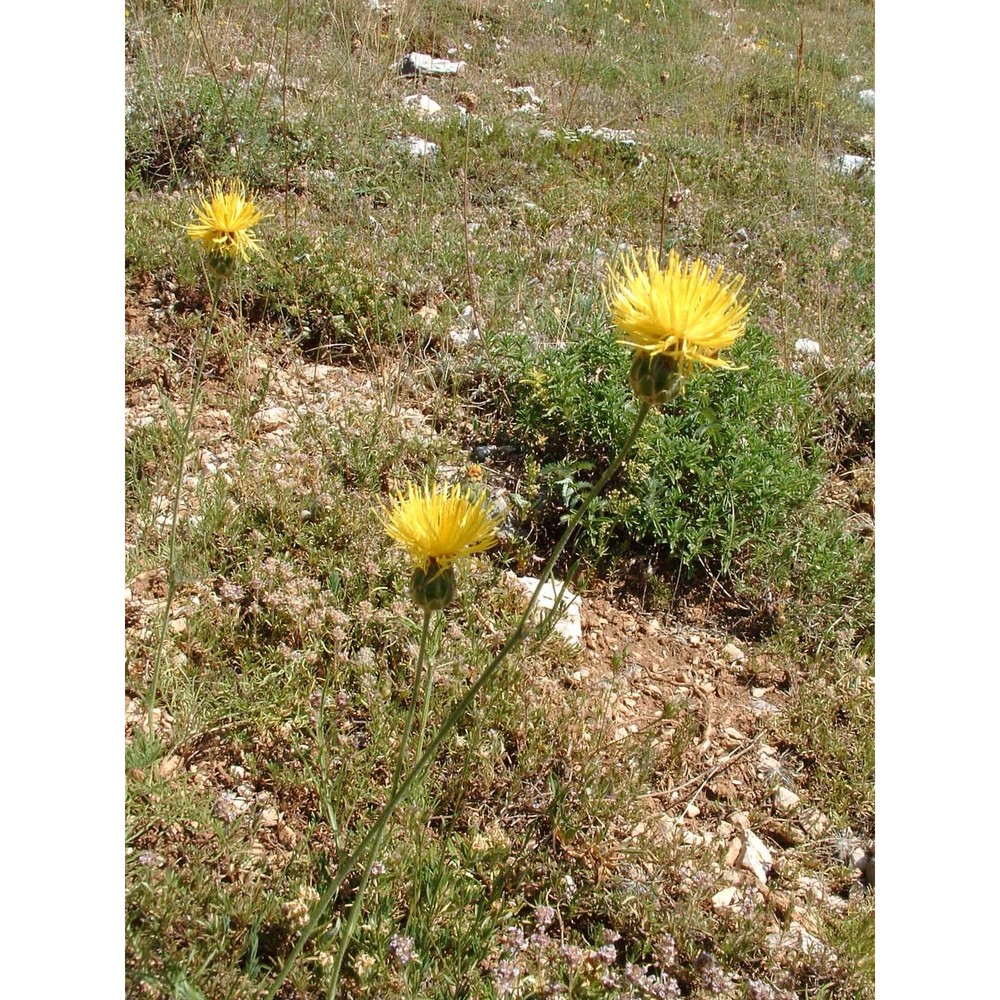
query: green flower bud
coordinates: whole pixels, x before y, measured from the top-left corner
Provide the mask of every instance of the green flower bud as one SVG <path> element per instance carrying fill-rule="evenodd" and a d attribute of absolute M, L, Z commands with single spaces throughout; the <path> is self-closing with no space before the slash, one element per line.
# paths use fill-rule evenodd
<path fill-rule="evenodd" d="M 235 270 L 237 260 L 236 256 L 228 253 L 215 251 L 207 253 L 205 258 L 207 266 L 212 275 L 223 280 L 231 277 Z"/>
<path fill-rule="evenodd" d="M 652 354 L 645 351 L 637 351 L 634 356 L 629 377 L 631 387 L 638 399 L 653 406 L 661 406 L 677 396 L 683 385 L 684 377 L 679 370 L 678 360 L 672 355 L 663 353 Z"/>
<path fill-rule="evenodd" d="M 432 559 L 426 569 L 416 568 L 411 578 L 411 595 L 415 603 L 424 610 L 437 611 L 447 607 L 455 597 L 455 579 L 453 567 L 441 569 Z"/>

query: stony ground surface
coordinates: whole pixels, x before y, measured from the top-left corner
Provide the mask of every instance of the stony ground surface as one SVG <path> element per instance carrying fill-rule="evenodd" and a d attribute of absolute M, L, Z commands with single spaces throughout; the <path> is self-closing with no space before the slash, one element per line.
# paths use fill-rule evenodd
<path fill-rule="evenodd" d="M 847 910 L 849 897 L 874 883 L 874 844 L 860 841 L 851 830 L 832 830 L 830 820 L 805 796 L 773 735 L 799 678 L 794 665 L 761 655 L 701 621 L 698 607 L 678 608 L 676 614 L 653 616 L 605 587 L 581 595 L 581 648 L 553 658 L 563 665 L 533 679 L 541 696 L 557 704 L 571 692 L 587 694 L 577 736 L 584 745 L 648 740 L 668 757 L 671 746 L 680 750 L 641 804 L 644 818 L 615 831 L 624 852 L 634 838 L 659 837 L 674 844 L 692 882 L 711 886 L 714 908 L 767 915 L 772 949 L 798 952 L 821 964 L 829 950 L 820 938 L 823 922 Z M 257 402 L 245 421 L 218 388 L 225 357 L 211 357 L 195 423 L 196 463 L 190 463 L 181 498 L 181 519 L 196 517 L 199 482 L 214 476 L 230 477 L 236 452 L 250 442 L 252 462 L 270 463 L 276 474 L 294 482 L 303 455 L 293 433 L 303 419 L 355 428 L 384 398 L 384 386 L 359 369 L 314 364 L 261 350 L 248 356 L 244 377 Z M 281 865 L 305 833 L 313 803 L 308 797 L 279 799 L 247 778 L 243 764 L 225 753 L 225 732 L 205 732 L 180 744 L 159 766 L 162 778 L 182 777 L 213 797 L 215 815 L 228 822 L 251 815 L 258 830 L 247 866 Z M 178 376 L 155 350 L 161 341 L 157 319 L 160 297 L 151 290 L 128 301 L 126 311 L 130 372 L 125 420 L 125 433 L 166 420 L 157 387 Z M 165 571 L 153 568 L 134 575 L 125 591 L 126 640 L 148 638 L 159 626 L 166 595 Z M 140 839 L 132 846 L 154 868 L 182 863 L 185 853 L 209 832 L 179 822 L 171 828 L 168 846 L 151 852 Z M 188 589 L 172 603 L 170 631 L 182 635 L 193 604 L 241 599 L 206 585 Z M 409 400 L 391 408 L 402 435 L 435 435 L 432 418 Z M 135 677 L 125 690 L 126 742 L 147 722 Z M 173 721 L 166 710 L 156 709 L 153 722 L 161 736 L 169 740 Z M 170 497 L 154 499 L 158 531 L 169 522 Z M 271 754 L 290 752 L 278 732 Z M 128 522 L 126 544 L 133 545 L 138 524 Z M 138 676 L 149 664 L 132 662 Z"/>

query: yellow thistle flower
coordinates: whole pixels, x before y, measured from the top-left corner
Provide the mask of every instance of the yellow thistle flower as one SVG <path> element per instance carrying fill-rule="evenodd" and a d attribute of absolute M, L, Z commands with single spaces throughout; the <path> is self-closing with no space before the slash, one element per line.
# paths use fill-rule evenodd
<path fill-rule="evenodd" d="M 399 493 L 391 507 L 386 508 L 382 514 L 388 535 L 405 547 L 417 568 L 426 571 L 434 564 L 439 570 L 447 569 L 457 559 L 488 550 L 497 543 L 497 529 L 501 520 L 487 511 L 487 496 L 484 492 L 477 500 L 470 499 L 457 484 L 446 488 L 426 484 L 421 488 L 410 482 L 405 493 Z"/>
<path fill-rule="evenodd" d="M 212 186 L 210 199 L 203 198 L 200 206 L 193 205 L 197 220 L 185 226 L 188 235 L 191 239 L 202 244 L 210 259 L 220 263 L 223 270 L 230 271 L 237 258 L 249 260 L 249 249 L 260 253 L 260 246 L 252 228 L 265 217 L 254 204 L 252 195 L 248 195 L 241 181 L 231 180 L 225 185 L 218 180 Z"/>
<path fill-rule="evenodd" d="M 486 494 L 473 501 L 456 485 L 448 488 L 426 485 L 421 489 L 410 483 L 405 494 L 398 494 L 393 505 L 384 509 L 383 518 L 387 533 L 407 549 L 414 564 L 411 580 L 410 593 L 416 604 L 427 612 L 438 611 L 450 604 L 455 594 L 455 576 L 452 564 L 456 559 L 489 549 L 496 543 L 499 520 L 486 510 Z"/>
<path fill-rule="evenodd" d="M 621 273 L 612 276 L 605 287 L 605 297 L 614 322 L 626 335 L 625 344 L 648 355 L 664 355 L 678 375 L 683 377 L 698 365 L 713 367 L 733 367 L 730 361 L 718 357 L 719 352 L 728 348 L 744 333 L 747 305 L 739 303 L 738 296 L 745 279 L 740 274 L 724 281 L 721 267 L 711 274 L 702 260 L 682 262 L 674 251 L 670 252 L 666 268 L 659 268 L 655 251 L 647 248 L 645 269 L 634 252 L 621 258 Z"/>

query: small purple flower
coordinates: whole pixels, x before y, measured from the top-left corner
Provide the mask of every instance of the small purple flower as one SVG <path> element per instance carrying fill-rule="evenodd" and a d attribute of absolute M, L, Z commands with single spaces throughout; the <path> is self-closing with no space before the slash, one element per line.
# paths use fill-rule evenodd
<path fill-rule="evenodd" d="M 772 987 L 768 984 L 760 980 L 754 979 L 747 980 L 747 996 L 748 1000 L 774 1000 L 775 993 Z"/>
<path fill-rule="evenodd" d="M 501 959 L 492 972 L 492 978 L 499 994 L 504 995 L 513 992 L 516 988 L 521 975 L 521 969 L 510 959 Z"/>
<path fill-rule="evenodd" d="M 675 939 L 668 933 L 664 933 L 656 940 L 656 955 L 660 965 L 664 968 L 669 968 L 674 966 L 677 958 L 676 945 Z"/>
<path fill-rule="evenodd" d="M 628 980 L 637 986 L 647 994 L 659 1000 L 676 1000 L 681 997 L 680 987 L 676 980 L 664 973 L 654 976 L 649 975 L 643 967 L 630 962 L 626 964 L 625 975 Z"/>
<path fill-rule="evenodd" d="M 528 942 L 521 928 L 516 926 L 510 926 L 503 931 L 499 936 L 499 943 L 505 948 L 508 953 L 512 955 L 524 950 L 528 947 Z"/>
<path fill-rule="evenodd" d="M 389 943 L 389 950 L 391 955 L 401 966 L 405 966 L 416 957 L 413 938 L 408 936 L 400 935 L 393 935 Z"/>
<path fill-rule="evenodd" d="M 539 905 L 534 912 L 534 918 L 537 926 L 540 931 L 545 931 L 554 921 L 556 917 L 556 912 L 554 908 L 546 905 Z"/>
<path fill-rule="evenodd" d="M 737 911 L 740 916 L 747 920 L 751 920 L 755 916 L 757 909 L 757 904 L 752 891 L 744 890 L 738 898 Z"/>
<path fill-rule="evenodd" d="M 614 943 L 608 943 L 599 948 L 595 953 L 597 958 L 606 965 L 612 965 L 617 959 L 617 952 Z"/>
<path fill-rule="evenodd" d="M 703 984 L 711 993 L 721 993 L 731 984 L 719 966 L 715 956 L 708 952 L 703 950 L 699 955 L 695 963 L 701 975 Z"/>

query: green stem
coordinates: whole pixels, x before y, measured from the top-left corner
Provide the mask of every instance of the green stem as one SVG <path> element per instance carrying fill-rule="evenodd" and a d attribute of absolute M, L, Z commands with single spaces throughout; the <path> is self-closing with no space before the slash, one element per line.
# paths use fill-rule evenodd
<path fill-rule="evenodd" d="M 340 945 L 336 957 L 327 994 L 329 1000 L 335 998 L 344 959 L 360 918 L 363 900 L 373 865 L 384 841 L 381 835 L 373 841 L 356 894 L 348 915 L 347 923 L 342 933 Z M 412 729 L 424 662 L 431 615 L 431 611 L 425 609 L 419 649 L 410 704 L 397 756 L 390 799 L 397 791 Z M 425 698 L 423 718 L 421 724 L 420 737 L 422 741 L 424 723 L 426 719 L 427 706 Z M 417 753 L 419 757 L 419 742 Z"/>
<path fill-rule="evenodd" d="M 350 856 L 340 863 L 334 876 L 316 904 L 309 922 L 304 928 L 273 983 L 261 1000 L 273 1000 L 297 959 L 314 933 L 321 918 L 346 878 L 371 845 L 380 842 L 381 834 L 398 805 L 405 799 L 421 775 L 434 759 L 439 748 L 508 655 L 525 636 L 530 618 L 542 589 L 559 557 L 574 534 L 587 508 L 617 471 L 632 447 L 651 408 L 650 404 L 642 402 L 635 422 L 621 450 L 570 518 L 565 529 L 540 574 L 539 582 L 521 618 L 499 652 L 448 715 L 410 771 L 389 800 L 370 829 Z"/>
<path fill-rule="evenodd" d="M 393 794 L 397 791 L 414 719 L 416 704 L 418 700 L 432 611 L 425 609 L 412 695 L 395 768 L 392 789 Z"/>
<path fill-rule="evenodd" d="M 421 755 L 426 726 L 433 687 L 433 663 L 428 665 L 427 674 L 424 683 L 424 697 L 420 723 L 417 735 L 417 740 L 415 754 L 415 758 L 419 759 Z"/>
<path fill-rule="evenodd" d="M 319 755 L 319 768 L 316 782 L 322 805 L 332 830 L 335 846 L 339 853 L 341 848 L 339 823 L 333 803 L 331 784 L 325 780 L 331 769 L 329 747 L 326 730 L 326 710 L 328 694 L 333 676 L 332 671 L 327 671 L 321 694 L 321 699 L 318 707 L 316 727 L 316 738 Z"/>
<path fill-rule="evenodd" d="M 168 551 L 168 583 L 165 608 L 155 654 L 152 676 L 147 696 L 147 727 L 149 735 L 153 736 L 153 712 L 158 686 L 166 633 L 170 619 L 170 612 L 177 585 L 177 575 L 175 559 L 179 506 L 183 483 L 183 473 L 186 460 L 190 434 L 197 403 L 208 345 L 214 329 L 219 295 L 219 284 L 210 280 L 208 284 L 211 297 L 211 309 L 208 328 L 200 348 L 185 422 L 182 429 L 174 494 L 172 503 Z"/>

